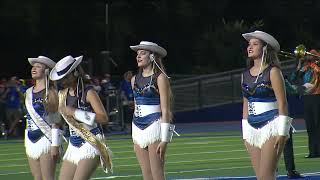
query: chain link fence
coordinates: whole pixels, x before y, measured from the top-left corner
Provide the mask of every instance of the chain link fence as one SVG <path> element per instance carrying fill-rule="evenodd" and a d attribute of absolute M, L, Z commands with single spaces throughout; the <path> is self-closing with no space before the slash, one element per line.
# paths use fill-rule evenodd
<path fill-rule="evenodd" d="M 203 75 L 195 77 L 178 80 L 172 82 L 172 89 L 174 96 L 174 108 L 173 106 L 175 112 L 185 111 L 217 106 L 225 104 L 240 102 L 242 101 L 241 82 L 241 74 L 245 69 L 238 69 L 236 70 L 220 73 L 209 75 Z M 284 75 L 288 75 L 294 71 L 296 64 L 296 60 L 289 60 L 281 62 L 281 68 Z"/>

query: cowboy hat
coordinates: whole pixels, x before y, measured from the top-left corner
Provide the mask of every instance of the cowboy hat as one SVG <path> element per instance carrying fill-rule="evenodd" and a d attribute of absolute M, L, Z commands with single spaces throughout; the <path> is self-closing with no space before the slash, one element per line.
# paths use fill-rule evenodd
<path fill-rule="evenodd" d="M 157 45 L 156 43 L 145 41 L 141 41 L 139 45 L 131 46 L 129 47 L 133 50 L 136 51 L 141 50 L 145 50 L 153 52 L 161 56 L 161 57 L 165 57 L 167 55 L 167 51 L 163 48 L 162 47 Z"/>
<path fill-rule="evenodd" d="M 73 57 L 69 55 L 70 56 L 67 56 L 58 61 L 55 66 L 51 71 L 49 76 L 51 80 L 55 81 L 61 79 L 71 72 L 81 63 L 83 56 L 81 56 L 74 58 Z"/>
<path fill-rule="evenodd" d="M 261 40 L 268 44 L 277 52 L 281 51 L 280 50 L 280 45 L 276 39 L 272 36 L 269 34 L 262 31 L 253 31 L 255 32 L 245 33 L 241 35 L 248 41 L 253 38 L 256 38 Z"/>
<path fill-rule="evenodd" d="M 54 61 L 47 57 L 43 56 L 39 56 L 36 58 L 28 58 L 29 63 L 33 66 L 36 63 L 40 63 L 45 65 L 49 67 L 49 68 L 53 68 L 54 67 L 56 63 Z"/>

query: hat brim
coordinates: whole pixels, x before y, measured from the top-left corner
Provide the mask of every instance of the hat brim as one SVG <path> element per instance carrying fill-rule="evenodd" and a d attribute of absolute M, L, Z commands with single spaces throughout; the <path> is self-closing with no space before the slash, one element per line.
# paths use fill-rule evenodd
<path fill-rule="evenodd" d="M 48 58 L 49 59 L 45 58 L 28 58 L 29 63 L 33 66 L 35 63 L 40 63 L 45 65 L 49 67 L 50 68 L 54 68 L 54 67 L 56 63 L 50 59 Z"/>
<path fill-rule="evenodd" d="M 250 41 L 250 39 L 255 38 L 259 39 L 265 42 L 271 46 L 275 51 L 279 52 L 280 50 L 280 45 L 276 39 L 274 37 L 267 33 L 260 31 L 254 31 L 256 32 L 252 32 L 243 34 L 241 35 L 248 41 Z"/>
<path fill-rule="evenodd" d="M 138 45 L 134 46 L 130 46 L 130 47 L 133 51 L 144 50 L 150 51 L 156 53 L 162 57 L 165 57 L 167 55 L 167 51 L 163 48 L 161 46 L 145 45 Z"/>
<path fill-rule="evenodd" d="M 57 71 L 56 67 L 53 68 L 50 73 L 50 80 L 55 81 L 62 79 L 64 77 L 74 70 L 78 65 L 82 62 L 83 56 L 81 56 L 76 58 L 75 57 L 75 61 L 66 73 L 59 75 Z"/>

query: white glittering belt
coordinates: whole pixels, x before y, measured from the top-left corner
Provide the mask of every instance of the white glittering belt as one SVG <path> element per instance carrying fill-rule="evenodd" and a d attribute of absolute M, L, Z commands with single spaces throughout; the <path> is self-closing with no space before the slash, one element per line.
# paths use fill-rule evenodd
<path fill-rule="evenodd" d="M 248 111 L 249 115 L 258 115 L 263 113 L 269 111 L 276 109 L 278 109 L 278 105 L 277 102 L 248 102 Z"/>
<path fill-rule="evenodd" d="M 143 117 L 153 113 L 160 112 L 161 112 L 161 110 L 160 105 L 139 105 L 135 104 L 135 109 L 134 113 L 135 117 Z"/>

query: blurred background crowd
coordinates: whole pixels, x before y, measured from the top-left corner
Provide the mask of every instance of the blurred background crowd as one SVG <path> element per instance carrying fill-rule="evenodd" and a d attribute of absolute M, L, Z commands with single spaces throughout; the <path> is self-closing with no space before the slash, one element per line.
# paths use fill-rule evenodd
<path fill-rule="evenodd" d="M 100 77 L 91 77 L 88 73 L 86 77 L 99 95 L 106 109 L 109 113 L 111 120 L 108 131 L 111 130 L 129 130 L 130 128 L 128 125 L 132 118 L 133 108 L 133 94 L 130 81 L 133 75 L 133 71 L 128 71 L 123 74 L 123 77 L 119 77 L 112 78 L 112 76 L 107 73 Z M 0 82 L 0 112 L 1 134 L 4 138 L 13 137 L 20 137 L 24 135 L 25 124 L 25 118 L 26 110 L 24 104 L 24 92 L 35 83 L 32 79 L 20 79 L 16 76 L 13 76 L 7 79 L 3 77 Z M 58 89 L 59 85 L 57 85 Z"/>

